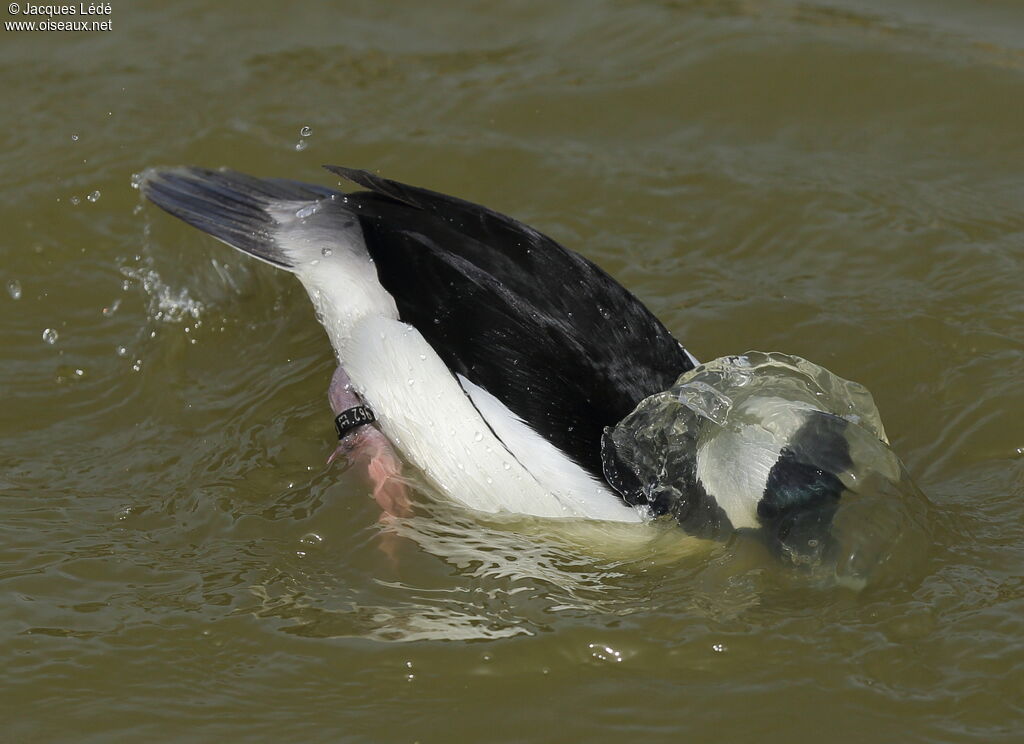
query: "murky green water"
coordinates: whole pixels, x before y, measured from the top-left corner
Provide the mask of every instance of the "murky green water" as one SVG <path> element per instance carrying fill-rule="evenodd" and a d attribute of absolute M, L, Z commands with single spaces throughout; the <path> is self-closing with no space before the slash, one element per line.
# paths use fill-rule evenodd
<path fill-rule="evenodd" d="M 112 2 L 110 33 L 3 32 L 0 53 L 3 197 L 0 203 L 0 391 L 0 739 L 12 741 L 830 741 L 1012 742 L 1024 735 L 1024 8 L 1016 0 L 748 0 L 744 2 L 314 3 Z M 927 548 L 862 593 L 814 585 L 743 544 L 693 551 L 667 531 L 483 520 L 421 497 L 416 518 L 384 527 L 362 481 L 323 464 L 334 443 L 325 396 L 332 354 L 299 285 L 139 203 L 130 176 L 154 164 L 200 164 L 333 183 L 319 163 L 355 165 L 483 202 L 524 219 L 599 262 L 641 297 L 701 359 L 755 348 L 800 354 L 872 389 L 894 446 L 930 500 Z"/>

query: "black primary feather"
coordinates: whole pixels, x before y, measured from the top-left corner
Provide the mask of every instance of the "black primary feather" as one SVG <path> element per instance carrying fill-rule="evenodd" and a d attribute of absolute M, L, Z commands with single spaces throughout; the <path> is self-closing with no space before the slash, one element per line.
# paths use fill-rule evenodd
<path fill-rule="evenodd" d="M 592 262 L 514 219 L 466 201 L 351 169 L 328 167 L 332 171 L 373 191 L 349 194 L 349 206 L 358 214 L 370 255 L 375 259 L 379 280 L 395 299 L 402 319 L 418 329 L 451 369 L 488 391 L 545 438 L 597 477 L 602 477 L 600 446 L 603 429 L 623 419 L 642 398 L 666 389 L 694 364 L 664 326 L 630 293 Z"/>

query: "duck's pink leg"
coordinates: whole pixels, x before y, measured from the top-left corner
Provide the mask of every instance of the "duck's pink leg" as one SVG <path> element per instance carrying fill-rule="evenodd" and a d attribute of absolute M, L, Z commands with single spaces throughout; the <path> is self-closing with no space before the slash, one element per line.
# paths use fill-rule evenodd
<path fill-rule="evenodd" d="M 329 464 L 340 457 L 350 466 L 357 463 L 366 465 L 366 472 L 373 488 L 373 496 L 384 513 L 396 516 L 411 516 L 411 504 L 405 483 L 401 480 L 402 472 L 401 462 L 387 438 L 373 425 L 363 425 L 346 435 L 328 459 Z M 332 378 L 328 393 L 330 404 L 335 415 L 363 404 L 343 368 L 339 365 Z"/>

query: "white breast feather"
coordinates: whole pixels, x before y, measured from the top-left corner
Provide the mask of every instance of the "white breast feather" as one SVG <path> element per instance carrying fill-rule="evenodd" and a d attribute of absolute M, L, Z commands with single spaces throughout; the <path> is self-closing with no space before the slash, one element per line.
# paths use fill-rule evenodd
<path fill-rule="evenodd" d="M 594 519 L 625 522 L 641 522 L 642 517 L 639 511 L 626 505 L 604 484 L 598 481 L 556 447 L 541 436 L 486 390 L 459 375 L 459 381 L 486 422 L 514 456 L 527 466 L 538 482 L 570 510 Z"/>
<path fill-rule="evenodd" d="M 375 412 L 383 431 L 413 464 L 450 497 L 467 506 L 485 512 L 510 512 L 546 517 L 580 517 L 587 516 L 566 507 L 536 480 L 493 434 L 459 384 L 420 333 L 406 323 L 379 317 L 366 317 L 355 326 L 345 367 L 356 389 Z"/>

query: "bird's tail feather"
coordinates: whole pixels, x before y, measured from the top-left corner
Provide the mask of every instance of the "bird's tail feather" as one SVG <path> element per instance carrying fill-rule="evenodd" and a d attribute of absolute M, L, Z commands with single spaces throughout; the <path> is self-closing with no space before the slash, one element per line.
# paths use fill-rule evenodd
<path fill-rule="evenodd" d="M 179 167 L 164 169 L 149 169 L 143 173 L 140 189 L 147 198 L 162 209 L 233 247 L 281 268 L 294 269 L 294 260 L 279 241 L 282 224 L 281 215 L 302 215 L 304 205 L 314 205 L 322 199 L 339 196 L 338 192 L 319 186 L 281 179 L 262 179 L 226 169 L 214 170 L 192 167 Z"/>

